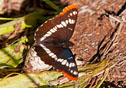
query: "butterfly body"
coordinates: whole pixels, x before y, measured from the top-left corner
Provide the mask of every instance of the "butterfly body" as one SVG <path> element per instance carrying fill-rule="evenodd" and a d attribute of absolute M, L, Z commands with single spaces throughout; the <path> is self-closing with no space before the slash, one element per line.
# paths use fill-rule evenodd
<path fill-rule="evenodd" d="M 33 46 L 34 48 L 34 50 L 39 58 L 46 64 L 50 65 L 54 67 L 60 71 L 68 78 L 71 80 L 77 80 L 78 78 L 78 71 L 77 66 L 75 60 L 75 56 L 68 47 L 73 45 L 73 43 L 69 41 L 72 35 L 73 35 L 74 29 L 77 19 L 77 6 L 75 5 L 71 5 L 67 7 L 60 13 L 60 14 L 55 17 L 51 19 L 50 19 L 40 26 L 35 33 L 35 37 L 34 38 L 35 42 Z"/>

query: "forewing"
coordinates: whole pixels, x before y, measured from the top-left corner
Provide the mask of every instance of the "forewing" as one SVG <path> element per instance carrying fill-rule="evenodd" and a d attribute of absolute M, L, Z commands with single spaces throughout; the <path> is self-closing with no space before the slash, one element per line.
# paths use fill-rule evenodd
<path fill-rule="evenodd" d="M 77 12 L 78 14 L 77 10 L 77 6 L 75 5 L 71 5 L 67 7 L 60 13 L 60 14 L 55 17 L 51 19 L 50 19 L 40 26 L 37 30 L 35 34 L 35 41 L 39 41 L 50 40 L 56 39 L 54 40 L 63 40 L 61 41 L 65 40 L 69 40 L 71 37 L 74 31 L 74 29 L 77 19 Z"/>

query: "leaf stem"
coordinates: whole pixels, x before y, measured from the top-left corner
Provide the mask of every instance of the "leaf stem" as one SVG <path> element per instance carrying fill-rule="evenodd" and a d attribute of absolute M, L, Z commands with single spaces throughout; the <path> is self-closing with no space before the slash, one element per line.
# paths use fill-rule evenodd
<path fill-rule="evenodd" d="M 54 9 L 57 11 L 61 10 L 60 9 L 59 7 L 49 0 L 43 0 Z"/>

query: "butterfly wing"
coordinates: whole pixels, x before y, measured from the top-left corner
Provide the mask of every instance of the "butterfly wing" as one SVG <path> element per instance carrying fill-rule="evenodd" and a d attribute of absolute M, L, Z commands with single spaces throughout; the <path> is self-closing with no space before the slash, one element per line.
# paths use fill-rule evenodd
<path fill-rule="evenodd" d="M 51 65 L 56 68 L 60 71 L 67 77 L 71 80 L 77 80 L 78 78 L 78 71 L 77 66 L 75 62 L 74 56 L 69 48 L 65 48 L 59 47 L 50 46 L 42 44 L 38 45 L 33 46 L 35 47 L 35 51 L 37 51 L 37 55 L 42 58 L 40 59 L 46 63 L 44 64 L 48 64 Z"/>
<path fill-rule="evenodd" d="M 51 19 L 50 19 L 40 26 L 37 30 L 35 34 L 35 41 L 39 41 L 50 40 L 60 40 L 64 41 L 65 40 L 69 40 L 71 37 L 73 33 L 77 18 L 77 6 L 75 5 L 71 5 L 67 7 L 60 13 L 60 14 L 55 17 Z"/>
<path fill-rule="evenodd" d="M 38 28 L 35 34 L 35 39 L 34 50 L 36 51 L 36 55 L 46 64 L 50 65 L 56 68 L 60 71 L 67 77 L 71 80 L 77 80 L 78 78 L 78 71 L 77 66 L 75 61 L 74 56 L 69 48 L 65 48 L 61 46 L 55 45 L 54 46 L 53 41 L 50 41 L 48 40 L 53 40 L 65 42 L 63 41 L 69 41 L 74 31 L 75 23 L 76 25 L 77 15 L 77 6 L 75 5 L 71 5 L 67 7 L 60 13 L 60 14 L 53 18 L 47 21 L 42 25 Z M 43 41 L 48 41 L 50 42 L 48 44 Z"/>

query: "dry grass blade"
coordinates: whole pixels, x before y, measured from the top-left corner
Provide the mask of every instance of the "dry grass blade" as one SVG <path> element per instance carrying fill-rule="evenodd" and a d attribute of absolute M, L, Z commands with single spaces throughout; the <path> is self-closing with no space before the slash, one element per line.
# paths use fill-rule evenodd
<path fill-rule="evenodd" d="M 103 73 L 104 71 L 109 70 L 117 64 L 115 63 L 113 63 L 114 58 L 111 62 L 110 59 L 111 58 L 108 58 L 104 60 L 95 64 L 91 64 L 87 66 L 85 66 L 79 67 L 80 76 L 81 76 L 79 80 L 79 84 L 81 88 L 85 86 L 87 86 L 88 81 L 93 77 Z"/>

